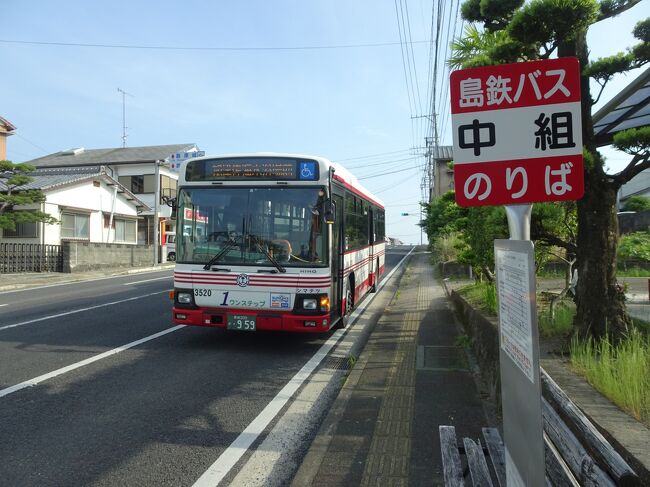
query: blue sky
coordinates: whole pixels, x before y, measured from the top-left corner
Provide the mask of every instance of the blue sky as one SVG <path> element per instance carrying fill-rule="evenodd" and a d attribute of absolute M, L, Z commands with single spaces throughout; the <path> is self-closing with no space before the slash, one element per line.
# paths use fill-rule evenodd
<path fill-rule="evenodd" d="M 411 118 L 428 112 L 429 44 L 415 42 L 410 72 L 419 82 L 407 91 L 395 2 L 385 0 L 233 1 L 43 1 L 3 2 L 0 29 L 2 40 L 118 45 L 197 47 L 322 47 L 317 49 L 213 50 L 177 50 L 129 49 L 0 43 L 0 115 L 17 126 L 17 135 L 8 139 L 8 159 L 19 162 L 73 147 L 100 148 L 122 146 L 122 100 L 118 87 L 133 95 L 126 98 L 127 145 L 134 146 L 194 142 L 209 154 L 258 151 L 296 152 L 321 155 L 344 164 L 387 204 L 388 234 L 416 244 L 421 238 L 416 216 L 401 217 L 400 212 L 418 212 L 424 139 L 427 129 L 426 118 Z M 633 42 L 630 32 L 636 22 L 650 15 L 650 2 L 645 0 L 620 17 L 594 26 L 589 36 L 592 58 L 622 51 Z M 429 41 L 432 15 L 432 0 L 402 1 L 402 13 L 407 6 L 412 41 Z M 449 109 L 443 65 L 439 65 L 438 103 L 443 119 L 439 121 L 443 144 L 451 144 L 447 116 Z M 445 2 L 442 40 L 446 31 L 460 33 L 460 22 L 446 20 L 458 2 Z M 630 75 L 608 86 L 599 107 L 636 76 Z M 626 155 L 608 152 L 611 168 L 622 167 Z M 323 47 L 386 43 L 394 45 L 327 49 Z M 402 172 L 361 179 L 397 169 Z"/>

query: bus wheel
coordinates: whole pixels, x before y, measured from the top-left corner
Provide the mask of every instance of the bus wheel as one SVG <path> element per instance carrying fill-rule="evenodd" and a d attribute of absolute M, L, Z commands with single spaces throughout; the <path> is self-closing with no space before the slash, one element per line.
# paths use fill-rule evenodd
<path fill-rule="evenodd" d="M 352 291 L 349 285 L 348 288 L 346 292 L 346 304 L 345 315 L 348 316 L 352 313 L 354 304 L 353 299 Z"/>
<path fill-rule="evenodd" d="M 176 260 L 176 256 L 175 252 L 170 252 L 167 257 L 167 260 L 172 262 Z"/>
<path fill-rule="evenodd" d="M 373 282 L 369 292 L 374 293 L 377 291 L 377 286 L 379 278 L 379 259 L 376 259 L 376 264 Z"/>
<path fill-rule="evenodd" d="M 350 316 L 352 312 L 353 305 L 353 301 L 352 292 L 349 285 L 346 291 L 346 302 L 344 312 L 343 314 L 334 328 L 337 329 L 345 329 L 348 325 Z"/>

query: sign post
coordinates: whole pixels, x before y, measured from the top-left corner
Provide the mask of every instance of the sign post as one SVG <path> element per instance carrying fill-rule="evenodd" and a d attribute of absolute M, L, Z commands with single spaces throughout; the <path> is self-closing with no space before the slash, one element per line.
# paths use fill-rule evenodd
<path fill-rule="evenodd" d="M 495 240 L 494 246 L 499 307 L 500 367 L 507 486 L 545 486 L 544 444 L 542 423 L 534 248 L 530 238 L 531 203 L 580 199 L 584 192 L 579 64 L 577 58 L 559 58 L 461 70 L 451 73 L 450 81 L 456 202 L 461 206 L 505 205 L 511 240 Z"/>

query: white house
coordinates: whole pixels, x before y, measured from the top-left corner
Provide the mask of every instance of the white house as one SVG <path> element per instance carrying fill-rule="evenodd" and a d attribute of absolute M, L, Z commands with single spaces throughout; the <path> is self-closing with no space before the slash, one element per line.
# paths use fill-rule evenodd
<path fill-rule="evenodd" d="M 20 190 L 39 189 L 46 195 L 46 202 L 22 206 L 16 210 L 41 210 L 60 220 L 60 224 L 32 223 L 20 223 L 14 231 L 2 230 L 0 241 L 7 243 L 35 243 L 57 245 L 63 240 L 73 240 L 97 243 L 108 243 L 137 244 L 137 235 L 138 221 L 142 219 L 141 213 L 150 211 L 150 207 L 108 174 L 105 166 L 92 167 L 39 169 L 31 173 L 32 181 L 25 185 L 20 186 Z M 0 177 L 0 192 L 7 191 L 5 181 Z"/>
<path fill-rule="evenodd" d="M 135 197 L 143 204 L 138 214 L 136 240 L 137 244 L 152 244 L 154 237 L 154 224 L 158 224 L 158 237 L 164 236 L 165 232 L 174 231 L 176 222 L 172 220 L 172 209 L 164 203 L 163 198 L 175 196 L 178 175 L 174 168 L 174 162 L 190 155 L 198 153 L 198 147 L 192 143 L 181 144 L 137 147 L 97 149 L 88 149 L 80 148 L 63 151 L 25 162 L 39 169 L 69 169 L 94 168 L 103 167 L 106 175 L 116 181 L 131 195 Z M 156 175 L 158 176 L 159 201 L 156 205 Z M 159 243 L 164 245 L 165 241 L 160 238 Z M 84 194 L 79 190 L 79 195 Z"/>

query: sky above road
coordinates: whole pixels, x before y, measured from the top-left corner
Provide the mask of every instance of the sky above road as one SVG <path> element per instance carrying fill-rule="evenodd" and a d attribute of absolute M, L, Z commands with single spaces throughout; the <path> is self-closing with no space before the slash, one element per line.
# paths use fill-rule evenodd
<path fill-rule="evenodd" d="M 451 145 L 447 72 L 443 61 L 447 54 L 447 39 L 461 32 L 462 22 L 456 15 L 458 0 L 441 1 L 438 63 L 429 62 L 435 52 L 430 42 L 433 22 L 434 39 L 438 28 L 438 13 L 431 0 L 381 0 L 167 1 L 35 1 L 3 2 L 0 18 L 0 115 L 17 127 L 16 135 L 8 140 L 8 158 L 17 163 L 66 149 L 122 147 L 122 96 L 118 89 L 126 91 L 127 146 L 195 143 L 208 154 L 263 151 L 288 152 L 320 155 L 345 165 L 363 184 L 387 204 L 387 233 L 408 243 L 420 243 L 421 234 L 417 224 L 424 162 L 424 139 L 429 133 L 431 105 L 436 107 L 441 145 Z M 623 51 L 635 42 L 630 32 L 637 21 L 650 16 L 650 0 L 645 0 L 621 16 L 593 26 L 588 36 L 592 59 Z M 611 82 L 597 105 L 597 109 L 640 74 L 640 70 Z M 628 156 L 606 150 L 610 170 L 621 170 Z M 437 74 L 435 103 L 431 103 L 433 71 Z M 410 38 L 410 48 L 399 41 Z"/>

